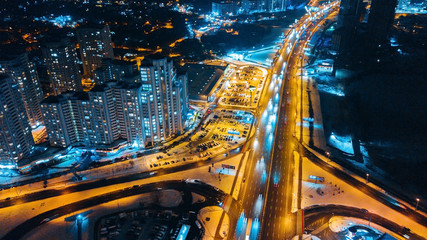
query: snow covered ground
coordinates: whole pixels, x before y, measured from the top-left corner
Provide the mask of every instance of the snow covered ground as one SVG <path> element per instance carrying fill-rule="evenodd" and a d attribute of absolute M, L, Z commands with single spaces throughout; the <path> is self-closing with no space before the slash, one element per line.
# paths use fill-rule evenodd
<path fill-rule="evenodd" d="M 200 167 L 175 173 L 168 174 L 130 182 L 83 191 L 74 193 L 66 194 L 59 196 L 21 204 L 0 209 L 0 217 L 2 224 L 2 231 L 0 231 L 0 238 L 14 227 L 28 219 L 42 213 L 61 206 L 95 196 L 108 192 L 114 191 L 135 185 L 141 185 L 155 182 L 171 180 L 179 180 L 187 178 L 192 179 L 198 179 L 204 182 L 217 187 L 226 193 L 230 193 L 235 176 L 223 174 L 219 179 L 219 174 L 213 172 L 209 173 L 208 170 L 209 166 Z M 219 168 L 223 164 L 239 166 L 239 163 L 242 158 L 243 154 L 239 154 L 215 164 L 215 167 Z M 125 203 L 121 204 L 120 199 L 118 202 L 114 201 L 113 205 L 117 207 L 118 203 L 125 207 Z M 69 226 L 65 231 L 71 231 Z M 40 238 L 32 238 L 35 239 L 46 239 L 42 237 Z M 63 221 L 63 218 L 60 218 L 59 222 Z M 8 219 L 8 221 L 4 221 L 4 219 Z M 51 221 L 54 223 L 57 221 Z"/>
<path fill-rule="evenodd" d="M 329 228 L 334 232 L 339 232 L 344 231 L 348 228 L 355 225 L 363 226 L 371 229 L 380 234 L 385 233 L 387 233 L 391 235 L 395 235 L 394 233 L 374 223 L 361 219 L 349 217 L 335 216 L 329 219 Z"/>
<path fill-rule="evenodd" d="M 343 90 L 333 85 L 322 84 L 318 84 L 317 87 L 319 90 L 319 91 L 327 93 L 338 96 L 343 97 L 341 96 L 345 96 Z"/>
<path fill-rule="evenodd" d="M 302 239 L 305 240 L 321 240 L 321 239 L 315 236 L 304 234 L 303 235 Z M 291 239 L 293 240 L 299 240 L 299 236 L 296 236 Z"/>
<path fill-rule="evenodd" d="M 367 209 L 369 212 L 377 214 L 389 220 L 397 223 L 408 228 L 412 231 L 425 238 L 427 238 L 427 228 L 402 214 L 392 209 L 391 209 L 355 188 L 329 173 L 319 167 L 306 158 L 303 158 L 302 187 L 302 209 L 314 205 L 321 205 L 332 204 L 348 206 Z M 324 177 L 325 181 L 322 183 L 309 180 L 309 175 Z"/>
<path fill-rule="evenodd" d="M 341 136 L 337 135 L 332 132 L 328 140 L 329 144 L 334 147 L 340 150 L 349 154 L 354 154 L 354 152 L 352 140 L 351 136 Z"/>
<path fill-rule="evenodd" d="M 249 55 L 245 56 L 244 59 L 245 60 L 250 62 L 254 62 L 259 63 L 265 66 L 269 66 L 277 51 L 278 50 L 274 47 L 276 46 L 272 46 L 259 51 L 255 51 Z"/>
<path fill-rule="evenodd" d="M 341 97 L 346 95 L 344 94 L 343 88 L 340 84 L 333 76 L 326 74 L 322 75 L 318 75 L 316 76 L 317 88 L 320 92 L 322 92 Z"/>
<path fill-rule="evenodd" d="M 227 239 L 229 229 L 230 221 L 229 217 L 227 213 L 225 213 L 223 209 L 217 206 L 209 206 L 201 209 L 197 217 L 202 224 L 205 229 L 205 235 L 203 236 L 203 240 L 213 240 L 219 238 L 215 238 L 217 229 L 220 223 L 221 217 L 224 213 L 224 218 L 221 223 L 219 234 L 222 239 Z"/>

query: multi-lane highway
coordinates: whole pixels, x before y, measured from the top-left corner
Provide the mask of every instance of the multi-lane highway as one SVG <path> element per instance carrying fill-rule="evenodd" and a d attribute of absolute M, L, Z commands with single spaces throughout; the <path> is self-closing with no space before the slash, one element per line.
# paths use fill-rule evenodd
<path fill-rule="evenodd" d="M 291 211 L 293 196 L 292 192 L 294 164 L 293 159 L 293 153 L 299 146 L 295 141 L 295 135 L 297 100 L 297 86 L 295 77 L 297 73 L 296 65 L 299 59 L 296 53 L 301 50 L 306 38 L 302 38 L 303 35 L 309 36 L 319 22 L 326 18 L 330 12 L 337 11 L 335 9 L 321 12 L 314 17 L 307 15 L 300 19 L 294 28 L 288 31 L 282 47 L 279 52 L 270 71 L 269 80 L 266 84 L 266 92 L 260 104 L 257 117 L 258 125 L 255 136 L 247 145 L 250 151 L 250 155 L 245 172 L 245 181 L 243 185 L 241 198 L 242 204 L 241 214 L 236 226 L 235 239 L 280 239 L 293 237 L 296 233 L 295 229 L 296 217 Z"/>
<path fill-rule="evenodd" d="M 337 12 L 336 2 L 330 5 L 329 10 L 319 10 L 319 14 L 307 15 L 302 18 L 289 36 L 287 43 L 288 54 L 281 55 L 288 60 L 284 75 L 284 86 L 281 95 L 280 108 L 278 116 L 278 123 L 275 136 L 275 142 L 273 146 L 273 152 L 271 156 L 271 164 L 269 168 L 269 180 L 267 183 L 267 191 L 262 222 L 261 239 L 289 239 L 296 235 L 297 221 L 295 216 L 292 212 L 292 205 L 293 195 L 296 191 L 293 189 L 294 173 L 300 169 L 295 169 L 295 161 L 299 161 L 299 159 L 294 159 L 294 151 L 300 152 L 295 138 L 297 117 L 297 107 L 301 100 L 296 98 L 301 98 L 300 90 L 297 86 L 297 81 L 300 81 L 298 64 L 301 60 L 299 54 L 302 50 L 304 45 L 311 34 L 316 31 L 318 25 L 322 24 L 326 19 Z M 278 73 L 282 66 L 279 60 L 273 70 Z"/>
<path fill-rule="evenodd" d="M 300 172 L 295 163 L 301 159 L 294 159 L 294 153 L 298 152 L 300 156 L 311 155 L 303 149 L 296 137 L 302 138 L 301 124 L 297 125 L 298 119 L 302 119 L 303 87 L 300 71 L 300 67 L 304 65 L 303 50 L 313 33 L 328 19 L 332 18 L 338 11 L 338 2 L 334 2 L 319 8 L 318 12 L 305 15 L 286 33 L 286 37 L 271 68 L 262 93 L 263 98 L 259 100 L 258 108 L 252 110 L 256 122 L 251 129 L 255 133 L 249 137 L 243 148 L 249 156 L 244 171 L 239 199 L 239 204 L 235 204 L 232 208 L 241 207 L 232 211 L 238 216 L 237 223 L 231 223 L 230 235 L 237 239 L 289 239 L 297 234 L 297 215 L 292 212 L 292 207 L 300 208 L 300 206 L 291 206 L 295 199 L 300 197 L 293 194 L 302 191 L 295 191 L 294 174 Z M 215 201 L 223 201 L 225 194 L 210 186 L 186 184 L 182 182 L 169 182 L 167 183 L 154 183 L 135 188 L 128 188 L 106 193 L 61 207 L 56 208 L 28 220 L 7 234 L 5 239 L 18 239 L 21 233 L 40 225 L 40 221 L 55 214 L 61 215 L 99 204 L 111 200 L 155 190 L 159 187 L 179 189 L 196 192 L 209 197 Z M 154 173 L 138 173 L 93 181 L 63 188 L 56 190 L 46 190 L 6 200 L 0 201 L 0 208 L 57 196 L 136 180 L 185 170 L 207 165 L 223 159 L 219 157 L 205 161 L 193 163 L 176 167 L 158 170 Z M 325 211 L 332 209 L 333 205 L 328 208 L 312 208 L 306 214 L 307 224 L 315 221 L 326 216 Z M 360 186 L 361 190 L 387 204 L 386 200 L 382 201 L 377 191 L 366 186 Z M 337 207 L 336 212 L 357 217 L 359 210 Z M 342 172 L 323 166 L 328 171 L 348 181 L 352 180 L 352 176 L 344 176 Z M 410 210 L 410 217 L 425 222 L 425 218 Z M 223 109 L 236 109 L 236 106 L 228 106 Z M 359 186 L 356 181 L 352 186 Z M 382 219 L 378 218 L 377 222 L 381 223 Z M 187 141 L 188 137 L 181 141 Z M 236 151 L 229 154 L 239 153 Z"/>
<path fill-rule="evenodd" d="M 321 11 L 304 16 L 296 25 L 291 33 L 299 33 L 296 38 L 288 33 L 284 46 L 286 53 L 280 52 L 282 58 L 278 59 L 273 67 L 273 74 L 279 75 L 283 59 L 288 60 L 283 79 L 284 85 L 280 95 L 279 110 L 277 117 L 277 125 L 270 161 L 267 161 L 267 180 L 265 188 L 266 193 L 259 193 L 263 198 L 263 206 L 261 222 L 261 230 L 258 239 L 289 239 L 297 234 L 298 224 L 297 215 L 291 212 L 293 198 L 297 198 L 299 203 L 300 196 L 294 196 L 298 191 L 293 190 L 293 175 L 301 169 L 295 169 L 295 162 L 301 159 L 294 159 L 293 152 L 298 152 L 301 157 L 308 153 L 296 138 L 303 140 L 302 124 L 297 124 L 303 117 L 303 109 L 307 103 L 303 93 L 305 85 L 303 83 L 301 68 L 305 65 L 304 58 L 304 49 L 312 35 L 327 21 L 335 17 L 338 12 L 337 1 L 328 6 L 328 11 Z M 396 206 L 394 199 L 364 184 L 338 169 L 327 166 L 322 166 L 325 170 L 331 172 L 375 199 L 426 226 L 426 217 L 407 207 Z M 390 221 L 386 221 L 378 215 L 376 222 L 386 227 L 390 225 Z M 402 233 L 402 228 L 394 224 L 392 229 L 397 233 Z M 345 214 L 357 217 L 357 214 L 351 213 L 349 209 Z M 325 165 L 324 161 L 317 161 L 318 165 Z M 310 158 L 316 162 L 316 158 L 310 154 Z"/>

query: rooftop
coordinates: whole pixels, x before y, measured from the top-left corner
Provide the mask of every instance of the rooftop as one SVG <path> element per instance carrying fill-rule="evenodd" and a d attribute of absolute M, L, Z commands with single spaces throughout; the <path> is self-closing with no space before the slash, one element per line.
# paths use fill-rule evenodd
<path fill-rule="evenodd" d="M 199 64 L 187 64 L 182 67 L 187 71 L 188 77 L 188 83 L 189 97 L 190 99 L 199 100 L 203 98 L 203 96 L 207 96 L 211 91 L 217 82 L 223 74 L 226 67 L 224 66 L 219 66 Z"/>
<path fill-rule="evenodd" d="M 108 82 L 104 84 L 94 86 L 91 91 L 94 92 L 101 92 L 105 90 L 110 88 L 125 89 L 132 89 L 139 88 L 141 85 L 141 83 L 137 83 L 120 81 L 118 82 Z"/>
<path fill-rule="evenodd" d="M 41 102 L 44 103 L 59 103 L 61 99 L 62 100 L 68 99 L 81 100 L 89 100 L 88 95 L 87 93 L 82 91 L 80 92 L 67 91 L 67 92 L 62 93 L 61 95 L 55 96 L 50 96 L 46 98 Z"/>

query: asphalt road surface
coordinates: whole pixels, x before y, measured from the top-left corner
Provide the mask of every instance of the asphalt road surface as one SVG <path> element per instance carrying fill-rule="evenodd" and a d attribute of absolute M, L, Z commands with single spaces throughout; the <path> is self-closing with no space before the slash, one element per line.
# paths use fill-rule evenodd
<path fill-rule="evenodd" d="M 201 183 L 187 183 L 184 181 L 163 181 L 139 186 L 137 187 L 130 187 L 107 193 L 86 199 L 47 211 L 32 218 L 19 225 L 5 235 L 2 239 L 5 240 L 16 240 L 21 238 L 28 232 L 44 223 L 43 220 L 50 217 L 54 216 L 58 217 L 87 208 L 118 199 L 135 195 L 156 191 L 160 188 L 163 189 L 174 189 L 180 191 L 194 192 L 203 196 L 212 204 L 224 201 L 226 194 L 220 190 L 210 185 Z"/>
<path fill-rule="evenodd" d="M 299 70 L 297 66 L 299 59 L 299 53 L 303 51 L 302 47 L 307 40 L 303 35 L 311 35 L 316 28 L 317 24 L 329 15 L 325 14 L 319 16 L 315 21 L 304 24 L 305 16 L 300 20 L 296 28 L 300 30 L 300 39 L 289 39 L 287 43 L 292 48 L 288 55 L 282 55 L 283 59 L 287 58 L 287 65 L 284 77 L 284 86 L 281 94 L 280 109 L 278 115 L 277 126 L 271 159 L 271 164 L 269 167 L 269 178 L 267 182 L 267 191 L 262 220 L 262 225 L 260 239 L 289 239 L 297 234 L 296 229 L 297 225 L 296 216 L 292 213 L 293 183 L 293 177 L 294 171 L 300 170 L 295 168 L 293 159 L 294 157 L 293 151 L 301 152 L 295 139 L 296 112 L 298 100 L 297 99 L 297 85 L 296 83 Z M 274 68 L 273 71 L 279 74 L 281 67 L 280 61 Z M 305 30 L 302 30 L 302 25 L 306 25 Z"/>

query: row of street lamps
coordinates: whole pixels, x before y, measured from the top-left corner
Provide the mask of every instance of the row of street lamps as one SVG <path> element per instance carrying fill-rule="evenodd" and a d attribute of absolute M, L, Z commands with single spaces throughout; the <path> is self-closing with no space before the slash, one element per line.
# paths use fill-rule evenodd
<path fill-rule="evenodd" d="M 420 199 L 421 198 L 416 198 L 416 204 L 415 211 L 417 210 L 419 205 Z M 366 173 L 366 184 L 370 183 L 369 182 L 369 178 L 370 174 L 368 173 Z M 330 158 L 330 153 L 328 152 L 326 152 L 326 154 L 328 158 L 329 160 Z"/>
<path fill-rule="evenodd" d="M 416 205 L 415 210 L 417 210 L 419 205 L 420 199 L 418 198 L 416 198 Z M 366 183 L 370 182 L 369 181 L 369 173 L 367 173 L 366 176 Z"/>

